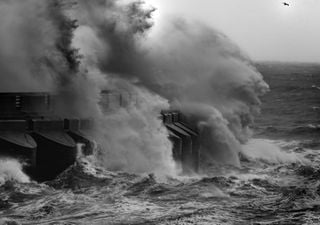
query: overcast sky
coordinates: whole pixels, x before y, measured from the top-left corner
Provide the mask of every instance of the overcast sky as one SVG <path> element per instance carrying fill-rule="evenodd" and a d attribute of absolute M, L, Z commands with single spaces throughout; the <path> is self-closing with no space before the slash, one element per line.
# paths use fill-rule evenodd
<path fill-rule="evenodd" d="M 254 60 L 272 60 L 291 61 L 320 62 L 320 0 L 287 0 L 290 6 L 285 6 L 281 3 L 286 0 L 146 0 L 158 9 L 155 19 L 159 19 L 166 13 L 181 15 L 203 21 L 216 29 L 221 31 L 228 36 L 236 43 Z"/>

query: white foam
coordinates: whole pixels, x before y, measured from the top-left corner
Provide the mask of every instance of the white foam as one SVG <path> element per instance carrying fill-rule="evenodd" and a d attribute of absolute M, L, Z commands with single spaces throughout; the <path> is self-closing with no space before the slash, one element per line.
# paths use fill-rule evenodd
<path fill-rule="evenodd" d="M 16 181 L 22 183 L 26 183 L 30 182 L 30 178 L 22 171 L 22 164 L 16 160 L 14 159 L 4 158 L 0 158 L 0 186 L 4 184 L 7 181 L 11 181 L 9 180 Z"/>
<path fill-rule="evenodd" d="M 252 139 L 246 144 L 242 146 L 242 153 L 247 157 L 253 159 L 258 159 L 266 161 L 272 163 L 291 163 L 296 162 L 305 163 L 306 161 L 302 156 L 296 153 L 287 151 L 281 148 L 283 145 L 283 143 L 277 143 L 276 141 L 264 139 Z"/>

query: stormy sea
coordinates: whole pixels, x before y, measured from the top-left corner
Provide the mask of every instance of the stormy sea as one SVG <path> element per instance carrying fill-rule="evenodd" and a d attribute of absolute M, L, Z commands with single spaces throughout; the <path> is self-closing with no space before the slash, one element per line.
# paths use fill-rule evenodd
<path fill-rule="evenodd" d="M 90 158 L 80 157 L 75 164 L 54 180 L 43 183 L 38 183 L 31 180 L 22 172 L 18 163 L 13 160 L 2 161 L 0 165 L 0 224 L 54 224 L 58 225 L 85 224 L 153 224 L 163 225 L 210 224 L 320 224 L 320 138 L 320 119 L 319 115 L 320 105 L 320 66 L 313 64 L 260 63 L 256 66 L 270 86 L 270 90 L 262 99 L 262 109 L 253 126 L 254 134 L 247 144 L 242 145 L 241 167 L 214 163 L 200 166 L 200 173 L 192 176 L 173 176 L 159 177 L 152 173 L 140 174 L 125 172 L 112 172 L 92 164 Z"/>
<path fill-rule="evenodd" d="M 37 107 L 31 102 L 22 105 L 19 98 L 5 102 L 5 108 L 0 103 L 0 117 L 9 112 L 9 118 L 17 119 L 11 112 L 19 112 L 19 120 L 28 125 L 16 130 L 14 121 L 0 123 L 0 225 L 38 224 L 55 225 L 105 225 L 135 224 L 180 225 L 197 224 L 208 225 L 233 224 L 237 225 L 258 224 L 320 224 L 320 116 L 320 66 L 315 64 L 281 63 L 272 62 L 256 63 L 223 33 L 202 22 L 160 12 L 140 0 L 28 0 L 22 1 L 6 0 L 0 2 L 0 93 L 50 93 L 55 101 L 45 101 L 55 106 L 44 113 L 30 110 Z M 42 122 L 50 121 L 56 118 L 65 126 L 57 133 L 66 132 L 65 119 L 82 119 L 93 122 L 92 130 L 87 130 L 94 153 L 86 156 L 81 153 L 81 143 L 75 143 L 68 149 L 73 152 L 79 150 L 76 162 L 51 181 L 37 182 L 25 173 L 30 157 L 16 148 L 23 144 L 20 140 L 29 141 L 36 132 L 33 119 Z M 185 171 L 174 153 L 174 145 L 171 141 L 168 127 L 160 117 L 163 111 L 180 111 L 199 139 L 199 171 Z M 36 169 L 63 164 L 64 159 L 56 155 L 55 147 L 39 144 L 31 148 L 36 157 Z M 115 92 L 128 97 L 119 97 L 120 106 L 110 107 Z M 57 134 L 56 129 L 46 126 L 43 130 Z M 184 142 L 189 156 L 192 142 Z M 6 136 L 8 132 L 13 139 L 8 146 Z M 65 153 L 65 148 L 56 151 Z M 71 165 L 75 158 L 73 153 Z M 43 174 L 47 171 L 36 171 Z"/>

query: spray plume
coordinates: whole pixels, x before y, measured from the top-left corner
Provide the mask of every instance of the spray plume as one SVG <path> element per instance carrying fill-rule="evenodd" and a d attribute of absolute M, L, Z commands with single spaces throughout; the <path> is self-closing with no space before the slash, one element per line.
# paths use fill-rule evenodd
<path fill-rule="evenodd" d="M 79 27 L 75 34 L 75 43 L 80 49 L 89 66 L 113 79 L 122 79 L 130 82 L 137 87 L 142 87 L 170 101 L 172 109 L 179 109 L 198 125 L 202 139 L 202 152 L 212 160 L 233 164 L 239 166 L 238 154 L 241 150 L 241 143 L 245 143 L 251 135 L 249 126 L 253 121 L 253 116 L 259 112 L 260 101 L 258 97 L 268 90 L 268 85 L 264 82 L 260 73 L 252 67 L 249 59 L 242 53 L 240 49 L 221 33 L 200 23 L 186 21 L 178 18 L 168 17 L 159 25 L 155 24 L 151 29 L 150 13 L 154 10 L 142 8 L 141 2 L 133 1 L 126 3 L 122 1 L 96 1 L 88 3 L 87 1 L 79 1 L 80 12 L 78 17 Z"/>
<path fill-rule="evenodd" d="M 22 167 L 21 163 L 14 159 L 4 158 L 0 158 L 0 187 L 8 181 L 15 181 L 23 183 L 27 183 L 31 181 L 30 180 L 28 176 L 22 171 Z"/>
<path fill-rule="evenodd" d="M 250 126 L 254 116 L 259 110 L 259 95 L 263 94 L 268 88 L 262 77 L 251 65 L 247 57 L 224 35 L 200 23 L 188 22 L 178 18 L 168 17 L 160 24 L 153 24 L 151 16 L 154 9 L 146 7 L 141 1 L 107 0 L 76 0 L 72 1 L 54 0 L 47 1 L 29 0 L 19 3 L 12 0 L 0 1 L 0 33 L 1 37 L 0 58 L 1 78 L 7 82 L 0 85 L 1 91 L 24 91 L 47 90 L 56 92 L 59 97 L 59 114 L 66 116 L 92 116 L 98 121 L 97 138 L 102 145 L 98 160 L 109 169 L 124 170 L 135 172 L 158 172 L 173 173 L 174 165 L 171 155 L 171 145 L 168 139 L 168 134 L 158 117 L 161 110 L 171 108 L 180 110 L 197 124 L 202 138 L 202 151 L 209 159 L 239 166 L 238 154 L 241 150 L 241 146 L 250 136 Z M 100 91 L 104 89 L 125 91 L 139 98 L 138 104 L 131 104 L 114 112 L 103 113 L 98 103 L 101 99 Z"/>
<path fill-rule="evenodd" d="M 46 3 L 40 1 L 30 0 L 21 2 L 8 0 L 0 2 L 0 62 L 0 73 L 1 78 L 0 91 L 36 91 L 40 90 L 51 89 L 51 84 L 53 80 L 51 76 L 52 72 L 49 67 L 45 67 L 47 57 L 50 51 L 54 49 L 54 41 L 57 32 L 49 19 L 48 21 Z M 55 60 L 49 60 L 52 62 Z"/>

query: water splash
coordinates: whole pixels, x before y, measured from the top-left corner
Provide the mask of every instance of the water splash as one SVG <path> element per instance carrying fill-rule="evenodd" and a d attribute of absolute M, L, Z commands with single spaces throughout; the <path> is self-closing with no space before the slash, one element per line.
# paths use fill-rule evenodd
<path fill-rule="evenodd" d="M 15 159 L 5 158 L 0 158 L 0 186 L 4 184 L 8 181 L 14 181 L 22 183 L 26 183 L 30 182 L 30 178 L 22 171 L 22 165 L 19 161 Z"/>
<path fill-rule="evenodd" d="M 0 29 L 6 28 L 9 23 L 6 16 L 19 15 L 13 19 L 18 22 L 1 34 L 1 47 L 8 51 L 0 51 L 5 55 L 1 57 L 0 64 L 7 68 L 7 62 L 17 55 L 25 56 L 17 62 L 18 66 L 10 64 L 10 68 L 23 68 L 23 71 L 4 71 L 2 76 L 9 76 L 13 79 L 2 79 L 18 85 L 12 88 L 6 85 L 11 90 L 35 90 L 39 87 L 57 93 L 56 112 L 59 116 L 90 117 L 95 119 L 99 131 L 95 137 L 101 144 L 101 161 L 107 168 L 128 170 L 137 172 L 174 171 L 174 165 L 171 155 L 171 145 L 164 127 L 157 118 L 162 109 L 175 108 L 187 113 L 199 127 L 203 136 L 202 149 L 210 157 L 207 159 L 239 166 L 240 143 L 245 143 L 251 136 L 250 128 L 254 115 L 258 113 L 260 102 L 259 98 L 268 88 L 261 75 L 251 64 L 247 56 L 223 34 L 203 24 L 174 17 L 167 17 L 157 25 L 152 22 L 152 14 L 154 9 L 137 0 L 130 1 L 96 0 L 91 1 L 77 0 L 68 3 L 63 0 L 52 0 L 45 2 L 33 0 L 20 4 L 11 0 L 0 3 L 4 6 L 4 17 L 0 24 Z M 101 93 L 103 89 L 123 91 L 129 93 L 133 92 L 141 99 L 141 103 L 106 114 L 100 107 Z M 28 86 L 23 88 L 18 86 L 27 82 Z"/>
<path fill-rule="evenodd" d="M 262 160 L 271 163 L 306 163 L 309 161 L 305 159 L 304 160 L 303 156 L 291 151 L 292 152 L 286 151 L 287 150 L 281 148 L 279 144 L 278 145 L 276 141 L 264 139 L 251 139 L 247 144 L 242 146 L 242 150 L 241 153 L 246 157 L 256 160 Z"/>

